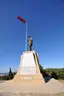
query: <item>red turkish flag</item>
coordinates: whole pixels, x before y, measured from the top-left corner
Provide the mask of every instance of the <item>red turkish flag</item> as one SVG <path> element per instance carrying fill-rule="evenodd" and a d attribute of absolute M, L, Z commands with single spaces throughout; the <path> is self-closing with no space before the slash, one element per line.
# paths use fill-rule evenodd
<path fill-rule="evenodd" d="M 24 23 L 26 23 L 26 20 L 25 20 L 19 16 L 16 18 L 18 19 Z"/>

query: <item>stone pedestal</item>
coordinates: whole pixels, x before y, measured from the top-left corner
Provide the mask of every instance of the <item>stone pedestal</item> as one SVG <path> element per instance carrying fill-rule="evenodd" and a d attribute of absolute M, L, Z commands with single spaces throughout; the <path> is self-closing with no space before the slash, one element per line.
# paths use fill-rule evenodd
<path fill-rule="evenodd" d="M 23 52 L 23 55 L 21 56 L 20 63 L 18 71 L 13 80 L 14 82 L 18 82 L 23 83 L 23 82 L 34 83 L 44 83 L 44 80 L 40 72 L 39 66 L 39 62 L 37 54 L 36 55 L 35 51 L 26 51 L 28 52 Z"/>

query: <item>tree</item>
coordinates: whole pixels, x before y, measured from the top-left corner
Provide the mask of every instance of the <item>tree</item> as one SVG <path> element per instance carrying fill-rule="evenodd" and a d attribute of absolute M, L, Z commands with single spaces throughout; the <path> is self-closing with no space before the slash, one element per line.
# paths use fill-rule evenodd
<path fill-rule="evenodd" d="M 12 80 L 14 76 L 13 75 L 11 68 L 9 70 L 8 77 L 9 81 L 11 78 Z"/>
<path fill-rule="evenodd" d="M 48 75 L 44 69 L 43 68 L 41 64 L 39 64 L 40 71 L 43 76 L 43 77 L 48 76 Z"/>
<path fill-rule="evenodd" d="M 57 79 L 58 79 L 58 78 L 57 74 L 53 71 L 52 70 L 51 76 L 52 78 Z"/>

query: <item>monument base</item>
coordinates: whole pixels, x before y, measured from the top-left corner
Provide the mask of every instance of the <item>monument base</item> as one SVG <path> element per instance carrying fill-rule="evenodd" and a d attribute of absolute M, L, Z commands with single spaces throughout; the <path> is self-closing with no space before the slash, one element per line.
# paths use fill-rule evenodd
<path fill-rule="evenodd" d="M 13 82 L 22 83 L 32 83 L 30 84 L 35 83 L 36 83 L 40 84 L 45 83 L 44 80 L 44 78 L 40 75 L 15 75 L 14 80 L 13 78 Z"/>
<path fill-rule="evenodd" d="M 13 80 L 13 82 L 24 83 L 32 83 L 30 84 L 34 83 L 32 84 L 36 83 L 38 84 L 42 83 L 40 84 L 45 83 L 44 79 L 41 73 L 40 74 L 39 64 L 38 57 L 36 53 L 34 52 L 36 51 L 27 51 L 26 53 L 25 51 L 21 57 L 20 64 L 18 71 Z"/>

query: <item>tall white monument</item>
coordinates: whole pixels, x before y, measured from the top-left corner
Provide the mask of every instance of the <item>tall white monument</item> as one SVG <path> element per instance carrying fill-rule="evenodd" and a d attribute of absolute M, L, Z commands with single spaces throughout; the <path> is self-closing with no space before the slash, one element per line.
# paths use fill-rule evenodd
<path fill-rule="evenodd" d="M 24 52 L 23 53 L 21 56 L 20 62 L 19 66 L 18 71 L 13 80 L 14 82 L 18 82 L 23 83 L 21 82 L 26 82 L 31 83 L 29 82 L 34 83 L 44 83 L 44 80 L 41 73 L 40 74 L 39 63 L 38 56 L 36 52 L 34 50 L 33 52 L 31 46 L 29 46 L 29 49 L 31 50 Z M 29 43 L 30 45 L 30 42 Z"/>

